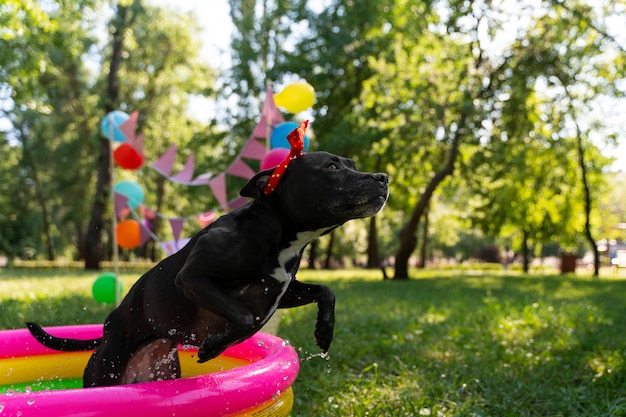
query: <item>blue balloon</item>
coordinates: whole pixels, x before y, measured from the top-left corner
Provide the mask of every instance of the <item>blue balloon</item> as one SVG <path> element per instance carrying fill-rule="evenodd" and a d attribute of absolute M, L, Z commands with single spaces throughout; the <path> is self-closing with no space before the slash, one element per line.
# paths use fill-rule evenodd
<path fill-rule="evenodd" d="M 283 148 L 290 149 L 291 147 L 286 136 L 299 126 L 296 122 L 285 122 L 274 127 L 273 131 L 270 137 L 270 149 Z M 304 140 L 304 151 L 307 151 L 309 146 L 309 139 L 306 134 L 303 140 Z"/>
<path fill-rule="evenodd" d="M 114 187 L 114 191 L 124 196 L 128 199 L 127 203 L 129 207 L 134 209 L 140 206 L 144 199 L 144 192 L 142 188 L 136 182 L 124 180 L 117 183 Z"/>
<path fill-rule="evenodd" d="M 110 140 L 114 140 L 116 142 L 126 142 L 127 139 L 124 133 L 120 130 L 119 126 L 126 122 L 130 117 L 127 113 L 117 110 L 109 113 L 102 119 L 101 124 L 101 131 L 104 136 Z"/>

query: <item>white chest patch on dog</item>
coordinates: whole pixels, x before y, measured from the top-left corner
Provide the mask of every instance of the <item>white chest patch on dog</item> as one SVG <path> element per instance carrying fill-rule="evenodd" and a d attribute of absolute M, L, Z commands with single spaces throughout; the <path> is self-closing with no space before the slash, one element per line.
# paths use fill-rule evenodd
<path fill-rule="evenodd" d="M 280 251 L 278 258 L 278 265 L 271 275 L 276 281 L 282 285 L 280 293 L 271 311 L 273 313 L 277 308 L 279 303 L 286 291 L 293 277 L 291 271 L 287 271 L 286 266 L 289 262 L 291 260 L 299 256 L 303 248 L 309 243 L 323 234 L 332 228 L 318 229 L 320 230 L 302 232 L 298 233 L 295 240 L 290 242 L 289 246 Z"/>
<path fill-rule="evenodd" d="M 291 276 L 291 272 L 286 270 L 286 266 L 289 261 L 299 256 L 303 248 L 309 243 L 323 234 L 329 228 L 319 229 L 321 230 L 302 232 L 298 233 L 295 240 L 291 242 L 289 246 L 281 251 L 278 256 L 278 266 L 271 275 L 277 281 L 281 283 L 289 283 L 293 277 Z"/>

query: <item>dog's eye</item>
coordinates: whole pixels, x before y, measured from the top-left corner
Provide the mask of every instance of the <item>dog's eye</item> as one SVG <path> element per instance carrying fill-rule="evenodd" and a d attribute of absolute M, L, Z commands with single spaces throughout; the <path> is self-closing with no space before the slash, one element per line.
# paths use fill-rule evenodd
<path fill-rule="evenodd" d="M 331 163 L 327 165 L 326 168 L 330 170 L 336 170 L 337 168 L 337 166 L 333 163 Z"/>

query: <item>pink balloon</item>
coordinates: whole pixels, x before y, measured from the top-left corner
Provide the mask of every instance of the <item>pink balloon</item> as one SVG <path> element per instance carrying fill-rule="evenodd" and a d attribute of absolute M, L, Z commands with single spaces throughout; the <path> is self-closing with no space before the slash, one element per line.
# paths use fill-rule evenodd
<path fill-rule="evenodd" d="M 291 150 L 284 148 L 276 148 L 269 151 L 264 157 L 261 162 L 261 170 L 264 170 L 274 168 L 288 156 Z"/>

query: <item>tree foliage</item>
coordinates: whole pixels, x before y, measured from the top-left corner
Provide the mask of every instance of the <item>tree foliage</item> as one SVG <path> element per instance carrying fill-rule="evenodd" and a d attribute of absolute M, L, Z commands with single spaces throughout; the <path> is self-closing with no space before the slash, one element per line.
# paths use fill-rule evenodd
<path fill-rule="evenodd" d="M 0 87 L 2 174 L 7 180 L 0 187 L 0 251 L 11 256 L 54 257 L 61 253 L 80 258 L 86 232 L 96 236 L 95 245 L 107 239 L 109 185 L 104 168 L 108 142 L 98 134 L 97 124 L 108 109 L 138 110 L 148 156 L 158 156 L 176 141 L 184 161 L 185 149 L 195 151 L 199 171 L 219 171 L 225 168 L 257 122 L 268 81 L 278 90 L 296 79 L 306 79 L 316 90 L 316 103 L 306 116 L 312 118 L 312 150 L 323 149 L 353 158 L 362 170 L 387 172 L 391 179 L 391 196 L 386 210 L 374 221 L 354 223 L 357 230 L 339 234 L 319 247 L 350 258 L 349 236 L 359 236 L 357 248 L 369 252 L 372 265 L 395 254 L 396 276 L 406 278 L 420 240 L 426 254 L 429 243 L 447 247 L 469 241 L 474 229 L 485 246 L 504 240 L 525 255 L 527 265 L 535 249 L 557 242 L 565 249 L 594 245 L 595 236 L 619 235 L 613 224 L 626 214 L 608 200 L 607 169 L 611 161 L 602 155 L 601 147 L 624 136 L 623 127 L 610 123 L 624 101 L 624 38 L 614 30 L 624 4 L 610 1 L 486 1 L 330 0 L 320 3 L 299 0 L 228 0 L 235 31 L 232 36 L 232 67 L 217 75 L 201 58 L 195 17 L 166 11 L 138 0 L 108 4 L 94 0 L 5 2 L 0 6 Z M 213 203 L 206 190 L 182 188 L 147 170 L 121 176 L 137 179 L 148 189 L 146 205 L 168 215 L 199 211 Z M 219 96 L 222 108 L 215 123 L 202 123 L 187 116 L 189 98 Z M 104 40 L 90 29 L 104 22 L 109 34 Z M 183 192 L 189 199 L 173 199 Z M 286 115 L 297 120 L 306 115 Z"/>
<path fill-rule="evenodd" d="M 3 205 L 2 246 L 8 256 L 31 257 L 43 250 L 51 260 L 60 254 L 81 258 L 92 231 L 93 267 L 111 250 L 104 251 L 102 239 L 107 237 L 107 220 L 111 210 L 108 162 L 109 142 L 99 134 L 100 119 L 110 110 L 141 111 L 139 129 L 145 133 L 145 151 L 149 159 L 158 156 L 173 142 L 187 147 L 193 138 L 197 139 L 192 148 L 199 149 L 216 138 L 211 130 L 187 116 L 188 100 L 191 95 L 210 95 L 215 74 L 199 57 L 200 43 L 193 36 L 197 27 L 193 17 L 143 5 L 139 2 L 115 6 L 111 22 L 113 37 L 102 44 L 91 29 L 104 22 L 98 14 L 108 10 L 101 2 L 77 0 L 56 3 L 47 1 L 45 9 L 37 2 L 14 2 L 1 6 L 0 18 L 8 28 L 2 39 L 14 53 L 2 56 L 0 85 L 3 96 L 3 147 L 7 156 L 2 168 L 11 180 L 4 187 L 12 204 Z M 187 209 L 190 204 L 180 204 L 181 199 L 167 201 L 167 186 L 152 186 L 161 179 L 144 169 L 136 174 L 147 190 L 149 204 L 167 213 Z M 191 204 L 199 213 L 201 204 Z"/>

